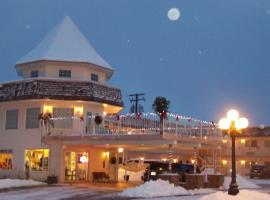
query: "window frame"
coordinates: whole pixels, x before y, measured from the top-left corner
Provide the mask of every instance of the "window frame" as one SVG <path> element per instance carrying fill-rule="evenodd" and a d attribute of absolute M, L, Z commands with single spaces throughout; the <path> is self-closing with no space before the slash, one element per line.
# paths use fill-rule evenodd
<path fill-rule="evenodd" d="M 33 70 L 32 72 L 31 70 L 30 77 L 33 78 L 39 77 L 39 71 L 37 70 Z"/>
<path fill-rule="evenodd" d="M 99 82 L 97 81 L 99 81 L 99 75 L 95 73 L 91 73 L 91 81 Z"/>
<path fill-rule="evenodd" d="M 62 78 L 71 78 L 71 74 L 72 72 L 73 71 L 69 70 L 60 69 L 59 72 L 59 77 Z"/>
<path fill-rule="evenodd" d="M 5 130 L 15 130 L 19 128 L 19 109 L 8 109 L 6 110 L 5 121 Z M 8 116 L 8 114 L 10 112 L 16 112 L 17 115 L 15 116 L 17 117 Z M 8 117 L 9 117 L 9 120 L 13 120 L 15 121 L 16 119 L 16 125 L 12 125 L 8 123 L 10 123 L 13 121 L 9 122 L 8 121 Z M 11 118 L 15 118 L 15 120 L 13 119 Z"/>
<path fill-rule="evenodd" d="M 26 109 L 25 118 L 25 128 L 28 129 L 39 129 L 39 122 L 38 117 L 40 113 L 40 107 L 30 107 L 32 108 L 28 108 Z M 38 115 L 34 117 L 36 117 L 36 122 L 33 123 L 34 122 L 30 123 L 30 126 L 28 123 L 28 118 L 29 120 L 28 115 L 30 113 L 28 113 L 31 109 L 32 111 L 34 110 L 38 111 L 37 114 Z M 33 126 L 34 123 L 35 123 L 37 124 L 34 124 L 38 126 Z M 32 119 L 34 119 L 33 117 Z M 32 127 L 31 125 L 32 124 Z"/>
<path fill-rule="evenodd" d="M 67 119 L 62 119 L 59 121 L 55 120 L 54 123 L 54 128 L 61 129 L 73 129 L 73 121 L 72 117 L 74 116 L 74 109 L 72 108 L 66 108 L 58 107 L 54 107 L 53 110 L 53 114 L 52 112 L 53 118 L 59 118 L 57 117 L 63 118 L 67 117 Z M 68 116 L 63 116 L 67 113 L 71 115 Z M 67 112 L 70 111 L 70 113 Z M 61 113 L 62 111 L 62 115 Z"/>

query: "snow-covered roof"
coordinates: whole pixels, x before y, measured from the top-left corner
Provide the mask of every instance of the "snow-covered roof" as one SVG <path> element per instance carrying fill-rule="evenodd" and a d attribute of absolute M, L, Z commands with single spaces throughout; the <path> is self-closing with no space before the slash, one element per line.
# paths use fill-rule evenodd
<path fill-rule="evenodd" d="M 94 64 L 107 69 L 112 70 L 112 67 L 98 54 L 78 28 L 74 23 L 70 17 L 66 16 L 61 22 L 54 27 L 36 47 L 25 56 L 19 60 L 16 64 L 21 64 L 31 62 L 44 60 L 55 61 L 84 62 Z"/>

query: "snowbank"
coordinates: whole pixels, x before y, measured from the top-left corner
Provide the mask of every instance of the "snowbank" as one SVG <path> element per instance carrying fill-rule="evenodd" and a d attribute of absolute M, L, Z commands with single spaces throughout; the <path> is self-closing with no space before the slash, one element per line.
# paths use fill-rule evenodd
<path fill-rule="evenodd" d="M 270 199 L 270 195 L 268 194 L 255 191 L 243 190 L 241 190 L 236 196 L 228 195 L 227 192 L 218 192 L 204 196 L 198 199 L 201 200 L 207 200 L 211 199 L 216 200 L 268 200 Z"/>
<path fill-rule="evenodd" d="M 125 190 L 119 194 L 119 196 L 126 197 L 142 197 L 146 198 L 159 197 L 166 196 L 185 195 L 190 195 L 190 194 L 187 190 L 182 187 L 175 187 L 172 183 L 171 185 L 168 181 L 160 180 L 160 179 L 156 181 L 150 181 L 143 184 L 139 186 L 134 188 L 130 188 Z"/>
<path fill-rule="evenodd" d="M 0 179 L 0 189 L 6 189 L 11 188 L 22 187 L 37 186 L 46 185 L 46 183 L 34 181 L 33 180 L 29 180 L 13 179 Z"/>
<path fill-rule="evenodd" d="M 253 183 L 247 179 L 239 175 L 237 175 L 237 180 L 238 188 L 241 189 L 256 189 L 261 187 Z M 231 177 L 225 177 L 224 179 L 224 183 L 223 188 L 227 190 L 229 187 L 231 181 Z"/>

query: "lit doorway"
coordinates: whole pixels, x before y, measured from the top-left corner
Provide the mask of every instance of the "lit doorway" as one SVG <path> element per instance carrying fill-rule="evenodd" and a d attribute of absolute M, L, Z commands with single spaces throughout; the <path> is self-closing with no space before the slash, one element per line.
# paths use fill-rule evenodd
<path fill-rule="evenodd" d="M 88 176 L 88 153 L 86 152 L 77 152 L 71 151 L 69 152 L 65 152 L 65 180 L 68 181 L 86 181 Z"/>

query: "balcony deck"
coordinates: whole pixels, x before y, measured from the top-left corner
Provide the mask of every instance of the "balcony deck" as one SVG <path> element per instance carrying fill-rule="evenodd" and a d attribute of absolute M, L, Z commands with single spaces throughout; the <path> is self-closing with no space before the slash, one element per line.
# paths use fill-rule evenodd
<path fill-rule="evenodd" d="M 150 145 L 161 144 L 168 144 L 172 143 L 193 145 L 200 144 L 205 146 L 214 145 L 219 145 L 222 141 L 222 134 L 219 129 L 210 124 L 193 123 L 187 122 L 186 124 L 180 121 L 166 120 L 163 127 L 163 133 L 161 136 L 160 131 L 161 127 L 160 122 L 156 118 L 146 117 L 137 118 L 136 116 L 125 116 L 120 118 L 116 116 L 106 116 L 103 120 L 102 124 L 98 126 L 94 123 L 94 118 L 81 121 L 79 130 L 65 130 L 56 128 L 52 128 L 43 134 L 43 139 L 47 141 L 63 141 L 76 144 L 117 144 L 124 143 L 136 145 L 142 143 Z M 78 119 L 74 118 L 73 120 L 78 122 Z"/>

